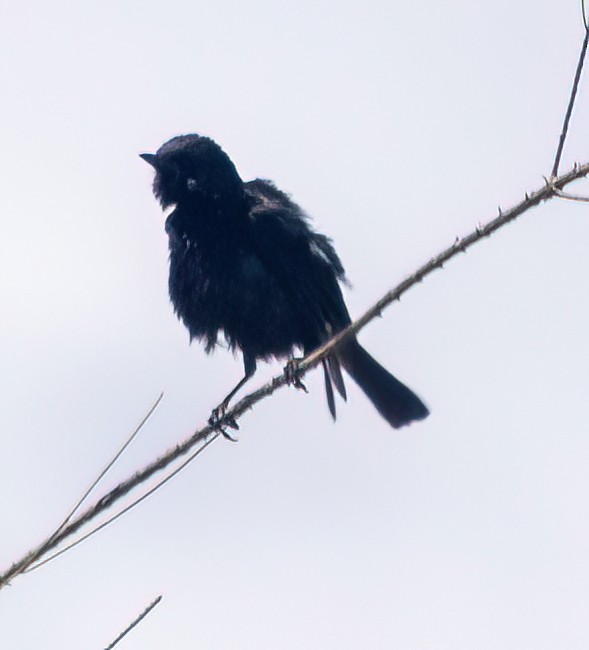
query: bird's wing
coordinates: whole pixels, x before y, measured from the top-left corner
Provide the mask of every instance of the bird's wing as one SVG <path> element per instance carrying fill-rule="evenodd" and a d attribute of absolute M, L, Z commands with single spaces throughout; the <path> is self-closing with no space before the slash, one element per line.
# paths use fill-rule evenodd
<path fill-rule="evenodd" d="M 329 239 L 313 231 L 304 212 L 285 194 L 279 190 L 269 181 L 258 179 L 245 184 L 245 190 L 251 205 L 250 212 L 250 229 L 254 251 L 267 270 L 274 277 L 286 296 L 293 312 L 307 331 L 313 335 L 313 340 L 309 340 L 308 346 L 313 347 L 351 322 L 338 282 L 345 281 L 344 269 Z"/>

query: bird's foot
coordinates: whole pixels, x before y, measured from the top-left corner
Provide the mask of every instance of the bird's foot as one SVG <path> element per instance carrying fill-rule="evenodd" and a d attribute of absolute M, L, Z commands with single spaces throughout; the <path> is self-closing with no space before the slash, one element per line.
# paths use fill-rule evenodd
<path fill-rule="evenodd" d="M 239 426 L 233 417 L 227 417 L 226 412 L 228 404 L 224 402 L 212 410 L 211 415 L 208 420 L 208 424 L 220 433 L 227 439 L 233 442 L 237 442 L 238 440 L 232 436 L 226 431 L 225 427 L 228 427 L 238 431 Z"/>
<path fill-rule="evenodd" d="M 292 358 L 288 360 L 288 361 L 284 369 L 285 376 L 288 385 L 292 385 L 298 389 L 304 390 L 305 393 L 309 393 L 306 387 L 302 382 L 301 378 L 303 374 L 299 367 L 299 359 Z"/>

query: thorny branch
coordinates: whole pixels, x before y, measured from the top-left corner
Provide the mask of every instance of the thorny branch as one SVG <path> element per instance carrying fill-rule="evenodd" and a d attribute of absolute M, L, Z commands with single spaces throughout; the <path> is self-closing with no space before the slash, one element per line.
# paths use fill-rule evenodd
<path fill-rule="evenodd" d="M 508 210 L 499 212 L 498 216 L 485 224 L 477 226 L 475 230 L 463 238 L 457 238 L 453 244 L 427 262 L 388 293 L 355 322 L 299 362 L 298 369 L 301 374 L 315 366 L 347 337 L 357 333 L 388 306 L 434 271 L 459 254 L 532 208 L 559 195 L 563 188 L 574 181 L 589 175 L 589 162 L 585 162 L 556 178 L 547 179 L 542 187 L 525 196 L 524 200 Z M 0 576 L 0 589 L 40 559 L 86 524 L 105 511 L 136 487 L 190 451 L 197 445 L 202 445 L 193 456 L 220 435 L 218 430 L 209 425 L 197 431 L 189 438 L 168 451 L 155 461 L 115 487 L 92 506 L 73 519 L 57 533 L 15 563 Z M 288 383 L 288 373 L 283 373 L 243 398 L 227 411 L 221 423 L 235 421 L 261 400 Z M 174 471 L 173 475 L 189 462 L 190 458 Z M 170 480 L 168 475 L 162 481 Z"/>
<path fill-rule="evenodd" d="M 179 472 L 220 435 L 219 427 L 207 426 L 197 431 L 188 439 L 167 452 L 158 459 L 110 491 L 94 505 L 73 519 L 75 513 L 86 498 L 128 445 L 161 400 L 161 396 L 130 438 L 90 487 L 54 533 L 40 545 L 10 567 L 4 574 L 0 574 L 0 589 L 16 576 L 44 564 L 95 533 L 137 505 Z M 306 371 L 315 366 L 347 337 L 356 333 L 394 301 L 399 300 L 403 294 L 456 255 L 518 217 L 531 208 L 556 196 L 565 199 L 586 202 L 587 198 L 563 192 L 563 188 L 570 183 L 586 176 L 589 172 L 589 162 L 574 166 L 572 170 L 561 176 L 557 176 L 589 41 L 589 30 L 585 10 L 585 0 L 581 0 L 585 34 L 550 179 L 545 179 L 545 186 L 529 195 L 521 202 L 505 212 L 499 211 L 499 216 L 485 224 L 477 227 L 475 231 L 465 237 L 456 239 L 454 244 L 429 261 L 389 292 L 361 317 L 297 364 L 297 377 L 301 377 Z M 48 552 L 150 477 L 193 449 L 200 442 L 199 447 L 177 467 L 144 494 L 110 518 L 73 543 L 43 560 Z M 241 399 L 232 409 L 228 410 L 219 424 L 232 424 L 256 403 L 291 381 L 292 367 L 260 388 Z M 137 620 L 142 618 L 157 601 Z"/>

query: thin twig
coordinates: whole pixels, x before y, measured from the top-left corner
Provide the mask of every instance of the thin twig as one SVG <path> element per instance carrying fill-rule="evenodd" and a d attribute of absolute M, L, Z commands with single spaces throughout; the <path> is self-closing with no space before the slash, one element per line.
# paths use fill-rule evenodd
<path fill-rule="evenodd" d="M 582 202 L 589 202 L 589 197 L 579 195 L 575 195 L 558 190 L 557 189 L 556 195 L 560 198 L 573 201 Z"/>
<path fill-rule="evenodd" d="M 132 629 L 137 625 L 157 606 L 162 599 L 162 595 L 160 595 L 117 637 L 112 643 L 105 648 L 105 650 L 112 650 L 117 643 Z"/>
<path fill-rule="evenodd" d="M 102 479 L 113 466 L 137 435 L 149 419 L 161 402 L 164 394 L 162 392 L 132 433 L 120 448 L 109 463 L 103 469 L 87 489 L 66 517 L 60 526 L 56 530 L 54 535 L 57 535 L 67 524 L 90 494 Z"/>
<path fill-rule="evenodd" d="M 303 373 L 316 365 L 347 337 L 356 333 L 394 301 L 399 300 L 402 295 L 452 258 L 515 219 L 531 208 L 556 196 L 557 192 L 572 182 L 589 175 L 589 161 L 556 178 L 547 180 L 543 187 L 526 196 L 524 200 L 487 223 L 478 227 L 464 238 L 457 238 L 452 245 L 422 266 L 387 294 L 357 320 L 299 363 L 299 371 Z M 9 581 L 77 531 L 84 525 L 106 510 L 133 489 L 190 451 L 194 446 L 218 437 L 219 430 L 209 425 L 197 431 L 190 437 L 114 488 L 93 505 L 73 520 L 55 537 L 45 542 L 9 567 L 0 577 L 0 588 L 6 585 Z M 227 411 L 224 420 L 229 422 L 237 420 L 256 403 L 289 382 L 287 373 L 283 373 L 243 398 Z"/>
<path fill-rule="evenodd" d="M 587 27 L 584 14 L 584 0 L 582 5 L 585 28 L 585 34 L 576 70 L 568 106 L 566 112 L 552 171 L 550 176 L 554 178 L 557 176 L 561 158 L 568 131 L 569 123 L 572 113 L 577 93 L 586 53 L 589 40 L 589 30 Z"/>
<path fill-rule="evenodd" d="M 62 534 L 74 515 L 92 491 L 118 459 L 143 427 L 160 403 L 163 397 L 162 392 L 139 424 L 112 459 L 93 482 L 78 501 L 55 531 L 36 549 L 28 554 L 20 563 L 19 573 L 25 573 L 35 562 L 58 544 L 62 538 Z M 0 576 L 0 589 L 5 585 Z"/>
<path fill-rule="evenodd" d="M 22 573 L 28 573 L 33 571 L 50 562 L 54 559 L 86 540 L 116 520 L 143 501 L 149 496 L 156 491 L 176 475 L 221 434 L 217 432 L 212 436 L 187 459 L 169 474 L 159 481 L 143 495 L 135 500 L 116 514 L 105 521 L 81 537 L 40 562 L 26 568 Z"/>

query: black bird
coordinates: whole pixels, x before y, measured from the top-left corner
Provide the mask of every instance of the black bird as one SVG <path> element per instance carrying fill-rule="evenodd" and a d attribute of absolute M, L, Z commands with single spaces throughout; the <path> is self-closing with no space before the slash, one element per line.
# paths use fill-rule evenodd
<path fill-rule="evenodd" d="M 169 294 L 177 315 L 188 329 L 191 339 L 203 340 L 207 353 L 213 350 L 221 332 L 232 350 L 242 350 L 245 375 L 215 412 L 223 413 L 230 399 L 255 372 L 257 360 L 292 356 L 296 347 L 308 353 L 351 322 L 338 282 L 345 282 L 344 269 L 330 239 L 312 229 L 304 211 L 270 181 L 259 179 L 244 183 L 227 154 L 211 138 L 190 134 L 175 137 L 161 146 L 156 154 L 140 154 L 156 170 L 153 191 L 163 208 L 176 206 L 166 220 L 170 254 Z M 378 363 L 354 338 L 350 337 L 323 363 L 328 406 L 335 419 L 335 403 L 332 382 L 345 400 L 346 395 L 340 364 L 349 373 L 389 424 L 396 428 L 427 417 L 429 411 L 419 398 Z"/>

